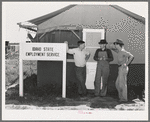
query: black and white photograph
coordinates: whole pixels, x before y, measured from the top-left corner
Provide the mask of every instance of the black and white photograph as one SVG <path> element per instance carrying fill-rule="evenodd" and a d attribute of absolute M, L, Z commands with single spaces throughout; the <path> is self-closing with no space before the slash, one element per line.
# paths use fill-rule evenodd
<path fill-rule="evenodd" d="M 84 1 L 78 2 L 32 1 L 3 1 L 2 4 L 2 120 L 88 120 L 92 121 L 111 120 L 142 120 L 140 121 L 148 120 L 148 88 L 148 38 L 148 2 L 139 1 L 137 2 L 88 2 Z"/>

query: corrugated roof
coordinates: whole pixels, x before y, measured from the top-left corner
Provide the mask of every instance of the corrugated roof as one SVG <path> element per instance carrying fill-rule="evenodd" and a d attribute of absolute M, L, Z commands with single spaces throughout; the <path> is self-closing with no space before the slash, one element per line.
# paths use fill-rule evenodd
<path fill-rule="evenodd" d="M 111 15 L 115 15 L 114 12 L 116 12 L 116 15 L 119 12 L 123 13 L 125 15 L 129 16 L 134 19 L 144 24 L 145 24 L 145 18 L 140 16 L 125 9 L 119 6 L 115 5 L 70 5 L 63 8 L 51 13 L 45 15 L 28 21 L 29 22 L 34 24 L 38 26 L 38 32 L 41 33 L 46 32 L 44 31 L 49 31 L 52 29 L 61 28 L 59 27 L 64 26 L 75 25 L 76 28 L 78 25 L 82 26 L 86 24 L 87 25 L 91 26 L 95 26 L 95 21 L 100 22 L 101 20 L 100 16 L 104 16 L 108 19 L 107 17 L 111 18 L 112 20 L 118 22 L 116 21 L 119 21 L 114 19 L 118 18 Z M 21 27 L 29 29 L 30 27 L 23 25 L 24 26 L 19 26 Z M 113 11 L 109 9 L 109 6 L 114 9 L 117 11 L 114 11 Z M 105 12 L 102 12 L 101 9 L 104 9 Z M 110 14 L 110 16 L 106 16 L 106 15 Z M 113 23 L 109 23 L 110 26 Z M 68 11 L 69 10 L 71 11 Z"/>
<path fill-rule="evenodd" d="M 63 8 L 51 13 L 37 18 L 30 20 L 27 21 L 30 22 L 36 25 L 38 25 L 47 20 L 53 17 L 58 15 L 67 10 L 68 10 L 73 7 L 77 5 L 70 5 L 68 6 Z M 118 10 L 131 17 L 143 23 L 144 25 L 145 23 L 145 18 L 136 14 L 125 9 L 117 5 L 109 5 L 112 7 Z"/>
<path fill-rule="evenodd" d="M 51 13 L 37 18 L 30 20 L 27 21 L 30 22 L 36 25 L 38 25 L 47 20 L 62 13 L 63 12 L 77 5 L 70 5 L 68 6 L 63 8 Z"/>
<path fill-rule="evenodd" d="M 145 18 L 136 14 L 125 9 L 117 5 L 109 5 L 112 7 L 118 10 L 131 17 L 143 23 L 144 25 L 145 23 Z"/>

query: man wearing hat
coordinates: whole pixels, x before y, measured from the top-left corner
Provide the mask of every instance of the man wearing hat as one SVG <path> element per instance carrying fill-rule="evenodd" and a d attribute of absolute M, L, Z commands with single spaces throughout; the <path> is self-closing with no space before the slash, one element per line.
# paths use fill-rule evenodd
<path fill-rule="evenodd" d="M 107 90 L 107 82 L 110 70 L 109 67 L 109 62 L 112 61 L 113 61 L 113 56 L 111 50 L 106 48 L 107 43 L 108 44 L 106 40 L 100 40 L 99 44 L 100 46 L 100 48 L 96 50 L 94 57 L 94 60 L 97 61 L 97 66 L 95 79 L 94 83 L 95 89 L 95 96 L 100 96 L 102 97 L 106 96 Z M 102 85 L 101 82 L 101 76 L 102 78 Z"/>
<path fill-rule="evenodd" d="M 86 80 L 86 63 L 90 56 L 90 53 L 88 52 L 84 49 L 85 47 L 85 42 L 81 40 L 82 41 L 78 41 L 78 46 L 77 48 L 69 49 L 68 47 L 68 43 L 67 41 L 63 42 L 67 44 L 67 53 L 72 54 L 73 54 L 74 58 L 75 66 L 75 70 L 76 76 L 78 80 L 78 94 L 82 97 L 86 96 L 87 92 L 85 84 Z"/>
<path fill-rule="evenodd" d="M 122 40 L 121 39 L 117 39 L 114 43 L 110 45 L 110 49 L 111 49 L 116 52 L 118 53 L 118 76 L 116 82 L 116 86 L 118 93 L 120 103 L 121 102 L 126 102 L 128 101 L 127 96 L 127 76 L 128 72 L 129 68 L 128 70 L 128 65 L 131 63 L 134 58 L 134 57 L 131 53 L 126 51 L 124 48 L 124 44 Z"/>

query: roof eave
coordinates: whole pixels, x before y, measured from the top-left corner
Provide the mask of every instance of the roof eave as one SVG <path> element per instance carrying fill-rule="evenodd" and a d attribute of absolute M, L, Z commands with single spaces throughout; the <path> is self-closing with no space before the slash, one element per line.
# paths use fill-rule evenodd
<path fill-rule="evenodd" d="M 117 5 L 109 5 L 112 7 L 116 9 L 129 16 L 135 19 L 136 20 L 137 20 L 143 23 L 144 25 L 145 23 L 145 18 L 134 13 L 123 8 Z"/>

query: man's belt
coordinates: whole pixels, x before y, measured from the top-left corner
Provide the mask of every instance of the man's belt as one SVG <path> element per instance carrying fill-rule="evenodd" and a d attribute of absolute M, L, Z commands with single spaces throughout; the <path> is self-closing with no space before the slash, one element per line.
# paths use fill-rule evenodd
<path fill-rule="evenodd" d="M 120 67 L 124 64 L 120 65 L 117 66 Z M 126 65 L 125 64 L 125 66 L 126 66 Z"/>

